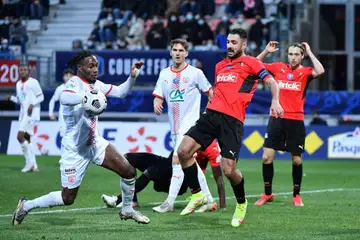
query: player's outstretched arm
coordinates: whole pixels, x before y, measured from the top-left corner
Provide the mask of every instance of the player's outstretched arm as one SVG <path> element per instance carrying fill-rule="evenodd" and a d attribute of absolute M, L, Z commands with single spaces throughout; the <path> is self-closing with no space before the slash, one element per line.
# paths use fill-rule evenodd
<path fill-rule="evenodd" d="M 272 115 L 275 115 L 275 117 L 282 117 L 284 113 L 284 111 L 279 101 L 279 88 L 278 84 L 274 78 L 272 77 L 268 77 L 265 82 L 269 87 L 271 91 L 272 95 L 272 101 L 270 110 Z"/>
<path fill-rule="evenodd" d="M 138 62 L 136 62 L 132 67 L 131 73 L 127 80 L 123 83 L 118 86 L 111 86 L 109 91 L 107 94 L 107 96 L 122 98 L 126 97 L 129 92 L 130 92 L 132 88 L 135 84 L 137 78 L 140 73 L 140 70 L 144 63 L 145 62 L 140 61 Z"/>
<path fill-rule="evenodd" d="M 226 208 L 226 201 L 225 192 L 224 181 L 222 173 L 222 170 L 220 166 L 215 166 L 217 167 L 212 167 L 213 176 L 215 180 L 216 181 L 219 198 L 220 204 L 220 208 L 222 209 Z"/>
<path fill-rule="evenodd" d="M 279 50 L 279 48 L 277 48 L 277 45 L 280 44 L 276 41 L 271 41 L 267 44 L 266 48 L 256 57 L 262 61 L 264 60 L 269 53 L 271 53 L 275 52 Z"/>
<path fill-rule="evenodd" d="M 309 57 L 314 67 L 314 71 L 312 73 L 312 77 L 315 79 L 319 78 L 323 75 L 325 71 L 323 65 L 321 63 L 315 56 L 312 52 L 310 47 L 308 43 L 304 42 L 302 42 L 302 45 L 305 47 L 306 53 Z"/>

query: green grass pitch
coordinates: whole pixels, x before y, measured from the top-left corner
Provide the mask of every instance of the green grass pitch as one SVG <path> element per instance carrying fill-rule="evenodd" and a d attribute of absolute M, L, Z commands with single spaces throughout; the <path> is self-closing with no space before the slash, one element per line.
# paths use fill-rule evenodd
<path fill-rule="evenodd" d="M 226 179 L 227 210 L 221 212 L 217 211 L 181 217 L 179 213 L 186 203 L 184 201 L 189 195 L 189 191 L 178 199 L 174 213 L 164 214 L 158 214 L 151 212 L 155 202 L 160 202 L 166 198 L 166 194 L 154 192 L 151 185 L 138 195 L 141 207 L 139 209 L 151 219 L 151 223 L 147 225 L 139 225 L 132 221 L 121 221 L 118 214 L 119 209 L 105 209 L 100 199 L 101 194 L 116 194 L 120 192 L 119 177 L 115 174 L 99 167 L 91 165 L 88 170 L 80 188 L 75 204 L 69 207 L 60 207 L 49 209 L 37 209 L 27 216 L 22 224 L 18 226 L 11 226 L 11 216 L 20 197 L 26 196 L 30 199 L 61 189 L 58 157 L 38 157 L 38 163 L 41 171 L 37 173 L 20 173 L 24 161 L 22 156 L 14 156 L 0 155 L 0 239 L 71 239 L 75 240 L 82 239 L 153 239 L 187 239 L 323 239 L 360 239 L 360 161 L 316 161 L 310 160 L 304 161 L 304 172 L 302 188 L 304 207 L 292 207 L 291 202 L 292 181 L 290 161 L 275 161 L 275 175 L 273 185 L 274 193 L 280 193 L 275 198 L 275 202 L 261 206 L 252 206 L 263 190 L 261 170 L 261 160 L 239 160 L 238 165 L 245 177 L 245 187 L 249 202 L 248 211 L 244 224 L 238 228 L 231 227 L 230 222 L 236 204 L 230 186 Z M 206 172 L 208 183 L 214 197 L 217 197 L 216 187 L 210 171 Z M 44 211 L 61 210 L 50 214 Z M 40 211 L 40 214 L 32 214 Z"/>

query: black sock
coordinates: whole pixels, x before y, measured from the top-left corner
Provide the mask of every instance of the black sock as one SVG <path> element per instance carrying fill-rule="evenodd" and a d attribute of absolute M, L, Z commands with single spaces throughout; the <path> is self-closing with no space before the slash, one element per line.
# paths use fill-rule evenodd
<path fill-rule="evenodd" d="M 233 191 L 237 201 L 240 204 L 245 203 L 246 199 L 245 197 L 244 182 L 244 178 L 242 178 L 242 180 L 239 184 L 235 185 L 232 185 Z"/>
<path fill-rule="evenodd" d="M 120 204 L 122 201 L 122 194 L 121 194 L 119 195 L 118 195 L 116 203 L 116 205 Z"/>
<path fill-rule="evenodd" d="M 292 172 L 293 182 L 293 196 L 299 195 L 301 186 L 302 176 L 302 164 L 298 165 L 293 164 Z"/>
<path fill-rule="evenodd" d="M 187 168 L 183 168 L 184 176 L 184 177 L 187 181 L 190 189 L 191 189 L 192 194 L 194 194 L 201 191 L 200 185 L 198 179 L 198 171 L 196 163 L 193 164 L 193 165 Z"/>
<path fill-rule="evenodd" d="M 137 195 L 136 191 L 134 194 L 133 201 L 134 202 L 138 202 Z"/>
<path fill-rule="evenodd" d="M 265 193 L 267 195 L 271 195 L 272 193 L 272 183 L 274 172 L 274 170 L 273 163 L 268 164 L 264 164 L 263 162 L 262 169 L 264 183 Z"/>
<path fill-rule="evenodd" d="M 150 181 L 150 179 L 144 174 L 143 174 L 138 178 L 136 179 L 135 186 L 135 191 L 136 193 L 140 192 L 147 186 Z"/>

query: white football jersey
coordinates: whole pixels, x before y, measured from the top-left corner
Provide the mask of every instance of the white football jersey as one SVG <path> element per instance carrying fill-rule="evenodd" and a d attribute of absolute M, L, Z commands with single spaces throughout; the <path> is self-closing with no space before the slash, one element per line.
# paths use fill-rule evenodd
<path fill-rule="evenodd" d="M 35 99 L 43 94 L 42 90 L 39 83 L 35 78 L 29 77 L 27 81 L 23 82 L 20 79 L 16 84 L 16 95 L 18 102 L 20 105 L 20 111 L 19 120 L 21 121 L 23 117 L 27 114 L 28 108 L 30 104 L 34 104 Z M 31 115 L 32 120 L 36 120 L 39 121 L 40 119 L 40 103 L 34 105 L 33 108 L 32 117 Z"/>
<path fill-rule="evenodd" d="M 65 134 L 62 140 L 63 146 L 69 149 L 72 149 L 76 151 L 81 151 L 81 149 L 87 149 L 92 147 L 94 141 L 98 135 L 98 131 L 97 127 L 98 117 L 89 115 L 86 113 L 81 103 L 73 106 L 63 105 L 63 117 L 66 127 Z M 112 88 L 112 84 L 105 84 L 97 79 L 95 83 L 88 83 L 87 81 L 83 80 L 77 76 L 74 76 L 66 82 L 64 92 L 70 92 L 84 97 L 86 91 L 95 89 L 102 92 L 106 96 L 111 92 Z"/>
<path fill-rule="evenodd" d="M 174 70 L 170 67 L 163 69 L 160 73 L 157 83 L 153 92 L 153 96 L 166 100 L 168 107 L 168 115 L 172 134 L 178 134 L 183 135 L 193 126 L 200 116 L 201 92 L 206 92 L 210 90 L 212 86 L 211 85 L 201 70 L 188 64 L 183 70 L 177 71 Z"/>

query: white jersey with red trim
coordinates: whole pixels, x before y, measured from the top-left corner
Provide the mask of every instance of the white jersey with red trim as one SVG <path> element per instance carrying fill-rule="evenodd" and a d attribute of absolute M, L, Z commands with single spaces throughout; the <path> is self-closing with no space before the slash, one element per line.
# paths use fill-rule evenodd
<path fill-rule="evenodd" d="M 21 121 L 26 114 L 27 116 L 27 111 L 30 104 L 34 104 L 33 109 L 31 117 L 33 121 L 34 120 L 39 121 L 40 119 L 40 103 L 36 103 L 36 99 L 40 97 L 40 96 L 43 97 L 43 93 L 39 83 L 36 79 L 30 77 L 24 82 L 23 83 L 20 79 L 16 84 L 16 102 L 20 104 L 20 111 L 19 120 Z"/>
<path fill-rule="evenodd" d="M 190 65 L 186 65 L 182 70 L 178 71 L 173 70 L 172 67 L 165 68 L 160 73 L 157 83 L 153 92 L 153 96 L 166 100 L 168 107 L 168 113 L 170 124 L 172 134 L 177 134 L 184 135 L 195 123 L 198 119 L 200 115 L 201 92 L 206 92 L 210 90 L 212 86 L 211 85 L 201 70 Z"/>
<path fill-rule="evenodd" d="M 98 131 L 97 127 L 98 117 L 89 115 L 84 110 L 82 103 L 73 106 L 65 105 L 63 107 L 63 117 L 66 127 L 65 133 L 62 142 L 63 146 L 70 149 L 77 150 L 83 148 L 88 148 L 92 146 L 98 135 Z M 95 89 L 101 92 L 107 96 L 111 91 L 113 87 L 111 84 L 106 84 L 100 81 L 101 80 L 96 80 L 95 83 L 89 83 L 77 76 L 74 76 L 66 82 L 64 92 L 70 92 L 82 97 L 86 96 L 84 92 Z"/>

